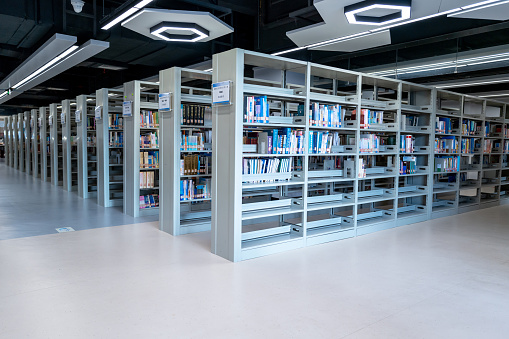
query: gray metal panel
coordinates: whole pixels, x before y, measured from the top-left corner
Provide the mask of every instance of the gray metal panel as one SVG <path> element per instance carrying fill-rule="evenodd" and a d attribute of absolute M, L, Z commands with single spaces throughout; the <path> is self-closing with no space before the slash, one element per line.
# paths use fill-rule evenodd
<path fill-rule="evenodd" d="M 40 135 L 40 144 L 41 154 L 40 158 L 41 166 L 41 172 L 40 174 L 41 180 L 45 181 L 45 182 L 50 180 L 50 171 L 48 171 L 49 166 L 50 162 L 48 158 L 48 153 L 47 149 L 49 145 L 47 138 L 48 132 L 49 134 L 47 123 L 49 107 L 41 107 L 39 110 L 39 118 L 41 122 Z"/>
<path fill-rule="evenodd" d="M 140 149 L 139 136 L 140 138 L 140 120 L 139 116 L 140 110 L 140 85 L 138 81 L 132 81 L 124 84 L 124 100 L 133 102 L 132 113 L 132 117 L 124 117 L 124 191 L 123 200 L 124 213 L 133 217 L 138 217 L 140 212 L 139 207 L 139 191 L 140 183 L 139 179 Z"/>
<path fill-rule="evenodd" d="M 17 116 L 13 115 L 12 117 L 11 115 L 11 123 L 12 129 L 11 134 L 12 144 L 12 148 L 11 152 L 13 155 L 13 160 L 11 166 L 12 167 L 16 169 L 19 169 L 18 156 L 19 156 L 18 147 L 18 139 L 17 135 L 18 133 L 17 120 Z"/>
<path fill-rule="evenodd" d="M 19 167 L 18 167 L 20 171 L 25 171 L 25 165 L 26 161 L 25 156 L 25 146 L 24 125 L 24 113 L 19 113 L 18 116 L 18 143 L 19 153 L 18 157 Z"/>
<path fill-rule="evenodd" d="M 86 118 L 87 110 L 87 95 L 81 95 L 76 97 L 77 111 L 81 111 L 81 117 L 80 122 L 76 122 L 77 130 L 77 153 L 78 159 L 77 163 L 78 177 L 78 195 L 84 199 L 88 198 L 88 184 L 87 161 L 87 122 Z"/>
<path fill-rule="evenodd" d="M 31 146 L 31 127 L 30 125 L 31 113 L 30 111 L 26 111 L 25 113 L 24 111 L 24 118 L 23 122 L 24 128 L 24 132 L 25 154 L 25 172 L 30 175 L 32 172 L 32 168 L 31 163 L 32 159 Z"/>
<path fill-rule="evenodd" d="M 70 100 L 62 100 L 62 116 L 65 117 L 65 121 L 61 119 L 62 137 L 62 144 L 63 166 L 63 189 L 66 191 L 72 191 L 72 176 L 71 172 L 72 168 L 71 163 L 71 127 Z"/>
<path fill-rule="evenodd" d="M 100 206 L 107 207 L 111 207 L 109 186 L 109 136 L 108 115 L 109 111 L 108 106 L 108 89 L 103 88 L 96 91 L 96 105 L 102 107 L 102 112 L 101 119 L 96 119 L 96 140 L 97 158 L 98 186 L 97 201 Z"/>
<path fill-rule="evenodd" d="M 39 132 L 39 127 L 37 122 L 38 116 L 38 110 L 34 108 L 31 112 L 31 119 L 30 123 L 31 127 L 31 131 L 32 153 L 32 173 L 33 177 L 38 178 L 40 173 L 39 172 L 39 142 L 38 138 Z"/>
<path fill-rule="evenodd" d="M 50 104 L 50 112 L 49 119 L 51 119 L 51 123 L 49 127 L 50 131 L 50 146 L 51 158 L 50 156 L 51 164 L 51 180 L 50 180 L 53 185 L 58 186 L 59 184 L 58 158 L 58 138 L 59 140 L 58 133 L 57 104 Z"/>

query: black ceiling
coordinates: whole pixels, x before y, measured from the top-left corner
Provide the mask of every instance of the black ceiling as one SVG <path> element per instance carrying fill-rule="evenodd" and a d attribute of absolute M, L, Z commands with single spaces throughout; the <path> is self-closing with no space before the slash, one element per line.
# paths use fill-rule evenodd
<path fill-rule="evenodd" d="M 129 5 L 136 1 L 98 0 L 85 0 L 85 6 L 81 14 L 74 13 L 70 0 L 0 0 L 0 80 L 5 77 L 56 32 L 77 36 L 80 43 L 92 38 L 109 42 L 111 47 L 95 57 L 24 93 L 0 106 L 0 114 L 8 114 L 46 105 L 82 94 L 89 94 L 102 87 L 117 87 L 130 80 L 146 78 L 157 74 L 159 70 L 174 66 L 185 66 L 209 59 L 215 53 L 237 47 L 269 53 L 296 46 L 286 36 L 287 31 L 319 22 L 321 18 L 310 0 L 209 0 L 155 0 L 148 7 L 175 9 L 209 11 L 235 28 L 235 33 L 207 43 L 170 43 L 153 40 L 123 28 L 119 24 L 108 31 L 99 30 L 99 22 L 120 7 Z M 392 45 L 351 53 L 299 51 L 286 56 L 352 69 L 408 60 L 504 44 L 509 44 L 509 22 L 461 19 L 439 17 L 391 30 Z M 424 83 L 430 79 L 420 79 Z"/>

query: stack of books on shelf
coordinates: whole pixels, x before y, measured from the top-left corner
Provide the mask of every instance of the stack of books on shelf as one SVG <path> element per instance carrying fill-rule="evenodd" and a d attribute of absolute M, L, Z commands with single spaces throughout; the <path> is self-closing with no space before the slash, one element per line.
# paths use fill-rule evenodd
<path fill-rule="evenodd" d="M 462 123 L 462 134 L 465 135 L 479 135 L 482 128 L 482 123 L 477 121 L 470 120 L 464 119 Z"/>
<path fill-rule="evenodd" d="M 242 172 L 244 175 L 259 174 L 287 173 L 291 173 L 293 169 L 293 163 L 292 158 L 262 158 L 252 159 L 244 158 Z"/>
<path fill-rule="evenodd" d="M 109 135 L 109 146 L 112 147 L 123 147 L 123 132 L 111 132 L 110 130 Z"/>
<path fill-rule="evenodd" d="M 485 153 L 489 153 L 496 152 L 501 146 L 500 142 L 496 140 L 484 140 L 484 147 L 483 152 Z"/>
<path fill-rule="evenodd" d="M 152 111 L 142 110 L 140 113 L 140 127 L 143 128 L 159 128 L 159 113 L 156 111 Z"/>
<path fill-rule="evenodd" d="M 201 199 L 211 199 L 211 193 L 210 189 L 211 183 L 211 179 L 207 178 L 197 178 L 199 179 L 180 180 L 180 201 L 189 201 Z"/>
<path fill-rule="evenodd" d="M 140 152 L 140 168 L 145 169 L 149 168 L 150 169 L 155 169 L 159 168 L 159 151 L 142 151 L 144 152 Z"/>
<path fill-rule="evenodd" d="M 140 188 L 154 188 L 155 186 L 155 172 L 153 171 L 142 171 L 144 172 L 140 172 Z"/>
<path fill-rule="evenodd" d="M 212 131 L 206 131 L 198 132 L 196 131 L 182 130 L 180 136 L 181 143 L 180 141 L 182 151 L 202 151 L 206 150 L 210 147 L 211 135 Z"/>
<path fill-rule="evenodd" d="M 406 115 L 402 114 L 401 117 L 401 131 L 403 131 L 407 130 L 408 127 L 415 127 L 420 126 L 419 124 L 420 120 L 418 116 L 410 115 Z"/>
<path fill-rule="evenodd" d="M 269 115 L 270 111 L 267 96 L 246 96 L 244 99 L 244 104 L 245 108 L 244 113 L 244 122 L 249 123 L 269 123 Z"/>
<path fill-rule="evenodd" d="M 309 152 L 313 154 L 325 154 L 334 153 L 334 146 L 349 145 L 355 145 L 355 135 L 345 135 L 335 132 L 309 131 Z"/>
<path fill-rule="evenodd" d="M 329 127 L 340 128 L 342 125 L 342 109 L 340 105 L 326 105 L 317 103 L 313 103 L 310 105 L 309 116 L 309 120 L 310 126 L 323 127 Z"/>
<path fill-rule="evenodd" d="M 415 174 L 416 172 L 416 164 L 417 160 L 415 156 L 404 156 L 400 158 L 400 164 L 399 173 L 400 175 Z"/>
<path fill-rule="evenodd" d="M 437 117 L 435 123 L 435 132 L 438 133 L 447 134 L 451 134 L 452 132 L 452 122 L 450 118 Z"/>
<path fill-rule="evenodd" d="M 180 160 L 180 175 L 206 175 L 211 174 L 211 156 L 204 156 L 192 155 L 183 157 L 185 158 Z"/>
<path fill-rule="evenodd" d="M 359 158 L 358 163 L 358 178 L 366 178 L 367 175 L 365 161 L 363 158 Z"/>
<path fill-rule="evenodd" d="M 504 125 L 504 138 L 509 138 L 509 130 L 508 125 Z"/>
<path fill-rule="evenodd" d="M 96 122 L 95 117 L 87 117 L 87 130 L 91 131 L 92 130 L 96 131 Z"/>
<path fill-rule="evenodd" d="M 206 106 L 197 105 L 181 104 L 181 125 L 204 126 L 206 125 L 205 121 L 211 121 L 211 108 Z"/>
<path fill-rule="evenodd" d="M 502 134 L 503 130 L 501 125 L 496 125 L 487 121 L 485 123 L 485 137 L 492 137 L 499 134 Z"/>
<path fill-rule="evenodd" d="M 96 137 L 95 135 L 93 136 L 87 136 L 87 147 L 95 147 L 96 145 Z"/>
<path fill-rule="evenodd" d="M 139 201 L 140 199 L 140 209 L 145 209 L 159 207 L 159 195 L 157 194 L 152 194 L 150 195 L 141 195 Z"/>
<path fill-rule="evenodd" d="M 435 157 L 435 172 L 455 172 L 459 171 L 459 164 L 458 157 Z"/>
<path fill-rule="evenodd" d="M 462 151 L 460 151 L 464 154 L 470 154 L 475 153 L 475 149 L 476 145 L 475 139 L 469 138 L 463 138 L 461 142 L 462 145 L 461 146 Z"/>
<path fill-rule="evenodd" d="M 112 114 L 108 116 L 109 129 L 123 129 L 123 118 L 121 114 Z"/>
<path fill-rule="evenodd" d="M 361 134 L 360 136 L 359 145 L 359 149 L 360 153 L 379 153 L 380 151 L 380 145 L 383 141 L 381 137 L 375 134 Z"/>
<path fill-rule="evenodd" d="M 443 137 L 435 138 L 435 153 L 457 153 L 458 151 L 458 143 L 455 137 L 453 136 L 447 136 Z"/>
<path fill-rule="evenodd" d="M 509 140 L 505 140 L 504 144 L 504 148 L 503 152 L 505 153 L 509 153 Z"/>
<path fill-rule="evenodd" d="M 414 146 L 415 138 L 411 135 L 400 135 L 400 151 L 403 153 L 413 153 L 414 151 Z"/>
<path fill-rule="evenodd" d="M 383 124 L 384 112 L 382 111 L 374 111 L 367 109 L 361 109 L 360 114 L 360 128 L 363 129 L 369 129 L 371 124 Z M 352 120 L 356 120 L 356 116 L 357 110 L 352 111 Z"/>
<path fill-rule="evenodd" d="M 262 154 L 303 154 L 305 149 L 304 138 L 304 130 L 296 130 L 289 128 L 281 128 L 279 129 L 274 129 L 269 132 L 261 132 L 257 133 L 253 132 L 245 132 L 243 140 L 244 145 L 258 145 L 250 150 Z"/>
<path fill-rule="evenodd" d="M 158 133 L 157 131 L 155 132 L 145 133 L 141 135 L 140 136 L 140 148 L 159 148 L 158 139 Z"/>

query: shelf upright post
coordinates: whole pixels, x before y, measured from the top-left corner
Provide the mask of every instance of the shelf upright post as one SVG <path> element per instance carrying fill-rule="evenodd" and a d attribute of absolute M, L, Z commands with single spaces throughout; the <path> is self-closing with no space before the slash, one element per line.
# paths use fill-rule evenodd
<path fill-rule="evenodd" d="M 78 175 L 78 195 L 84 199 L 88 198 L 88 182 L 87 159 L 87 101 L 88 95 L 79 95 L 76 99 L 76 112 L 79 113 L 79 121 L 76 122 L 77 128 L 77 145 L 78 169 L 77 167 Z"/>
<path fill-rule="evenodd" d="M 19 113 L 18 116 L 18 123 L 19 127 L 18 127 L 19 149 L 19 170 L 24 172 L 25 170 L 26 159 L 25 158 L 25 132 L 24 113 Z"/>
<path fill-rule="evenodd" d="M 31 151 L 32 161 L 32 174 L 34 178 L 38 178 L 40 173 L 39 172 L 39 144 L 38 142 L 39 130 L 37 122 L 38 116 L 38 109 L 31 109 L 31 117 L 30 121 L 31 133 L 30 138 L 31 136 L 32 153 Z"/>
<path fill-rule="evenodd" d="M 98 186 L 97 201 L 100 206 L 106 207 L 110 207 L 109 176 L 109 133 L 108 116 L 109 112 L 108 107 L 108 89 L 104 88 L 96 91 L 96 110 L 100 110 L 100 119 L 97 115 L 95 119 L 96 127 L 96 137 L 97 161 L 97 171 L 98 181 L 97 179 Z"/>
<path fill-rule="evenodd" d="M 72 177 L 71 170 L 72 172 L 71 159 L 71 115 L 70 100 L 62 100 L 61 126 L 62 128 L 62 145 L 63 167 L 63 190 L 70 192 L 72 189 Z"/>
<path fill-rule="evenodd" d="M 180 184 L 180 144 L 179 140 L 180 130 L 180 113 L 181 87 L 181 69 L 177 67 L 160 71 L 159 75 L 160 83 L 160 93 L 171 93 L 170 97 L 172 110 L 170 111 L 160 111 L 159 116 L 160 131 L 159 170 L 160 179 L 159 210 L 159 221 L 161 230 L 175 236 L 180 235 L 180 194 L 179 190 Z"/>
<path fill-rule="evenodd" d="M 430 124 L 429 144 L 430 148 L 428 160 L 428 168 L 429 166 L 428 175 L 428 184 L 429 192 L 427 201 L 428 207 L 428 220 L 431 220 L 433 211 L 434 172 L 435 164 L 434 165 L 435 149 L 434 143 L 435 137 L 435 128 L 436 114 L 438 107 L 438 93 L 435 87 L 431 91 L 431 108 L 429 126 Z"/>
<path fill-rule="evenodd" d="M 12 140 L 11 136 L 12 132 L 12 120 L 11 116 L 7 116 L 5 120 L 5 137 L 4 135 L 5 144 L 6 162 L 8 166 L 12 167 Z"/>
<path fill-rule="evenodd" d="M 212 161 L 213 168 L 212 181 L 212 230 L 211 249 L 213 253 L 234 262 L 241 260 L 242 193 L 242 169 L 241 164 L 243 139 L 242 135 L 243 125 L 243 93 L 244 59 L 243 51 L 239 48 L 213 55 L 213 83 L 225 81 L 232 81 L 231 99 L 232 103 L 228 105 L 213 105 L 212 114 L 212 123 L 213 127 L 212 142 L 217 151 L 213 152 Z"/>
<path fill-rule="evenodd" d="M 12 114 L 11 119 L 11 124 L 12 128 L 11 132 L 12 142 L 12 150 L 13 158 L 12 167 L 16 169 L 19 169 L 19 161 L 18 159 L 19 155 L 18 144 L 19 146 L 18 139 L 18 135 L 17 116 Z"/>
<path fill-rule="evenodd" d="M 30 175 L 32 170 L 31 163 L 32 156 L 31 149 L 31 137 L 30 120 L 31 112 L 27 110 L 24 114 L 23 122 L 24 132 L 25 155 L 25 172 Z"/>
<path fill-rule="evenodd" d="M 51 178 L 51 183 L 55 186 L 59 186 L 59 163 L 58 154 L 59 150 L 58 143 L 59 143 L 58 132 L 57 104 L 50 104 L 50 113 L 48 122 L 50 131 L 50 146 Z"/>
<path fill-rule="evenodd" d="M 47 107 L 41 107 L 39 110 L 39 119 L 38 123 L 40 124 L 40 157 L 41 171 L 40 176 L 42 181 L 46 182 L 50 180 L 50 174 L 48 168 L 51 160 L 47 158 L 50 154 L 48 152 L 48 148 L 50 144 L 47 138 L 48 133 L 49 133 L 47 124 L 47 120 L 49 108 Z"/>
<path fill-rule="evenodd" d="M 357 79 L 356 97 L 357 101 L 356 112 L 356 120 L 355 124 L 356 128 L 355 132 L 356 140 L 356 149 L 354 169 L 355 175 L 353 180 L 354 186 L 354 199 L 355 203 L 354 208 L 353 215 L 355 231 L 356 236 L 360 234 L 360 230 L 358 226 L 358 218 L 359 194 L 359 187 L 360 181 L 359 177 L 360 153 L 360 147 L 359 143 L 360 137 L 360 121 L 361 113 L 362 95 L 363 75 L 360 73 Z"/>

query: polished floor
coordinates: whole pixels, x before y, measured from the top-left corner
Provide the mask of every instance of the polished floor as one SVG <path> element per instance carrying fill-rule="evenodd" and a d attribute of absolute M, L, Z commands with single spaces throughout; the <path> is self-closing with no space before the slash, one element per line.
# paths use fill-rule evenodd
<path fill-rule="evenodd" d="M 158 220 L 158 216 L 153 216 L 141 218 L 133 218 L 123 214 L 121 207 L 105 208 L 98 205 L 94 199 L 81 199 L 76 192 L 65 192 L 61 188 L 42 181 L 5 165 L 5 159 L 0 159 L 0 240 L 57 233 L 56 228 L 69 227 L 80 230 L 152 221 Z"/>
<path fill-rule="evenodd" d="M 0 338 L 392 338 L 507 338 L 509 330 L 509 205 L 402 227 L 352 239 L 315 246 L 234 264 L 210 253 L 210 233 L 173 237 L 159 231 L 157 222 L 151 222 L 0 241 Z M 17 224 L 22 228 L 28 217 L 23 216 Z M 33 225 L 38 222 L 32 213 Z M 45 209 L 42 203 L 37 209 Z"/>

